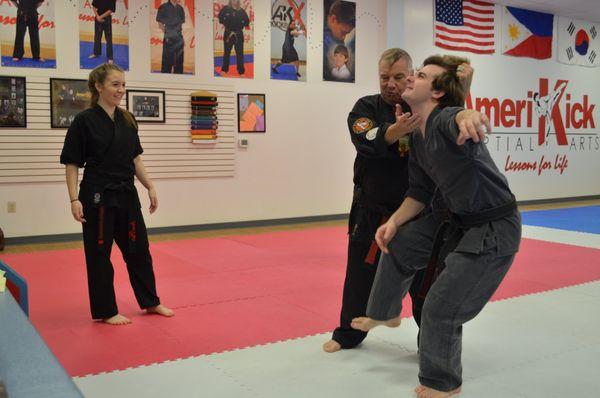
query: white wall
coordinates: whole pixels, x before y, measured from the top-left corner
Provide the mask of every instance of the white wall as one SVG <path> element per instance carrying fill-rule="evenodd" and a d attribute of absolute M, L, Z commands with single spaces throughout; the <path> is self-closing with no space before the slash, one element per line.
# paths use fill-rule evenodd
<path fill-rule="evenodd" d="M 355 152 L 348 138 L 345 122 L 347 114 L 358 97 L 377 92 L 377 58 L 386 46 L 386 0 L 357 0 L 357 74 L 356 85 L 321 81 L 322 49 L 317 39 L 322 37 L 322 1 L 309 1 L 308 83 L 276 81 L 269 80 L 270 43 L 269 38 L 270 0 L 255 0 L 255 79 L 251 80 L 213 78 L 212 73 L 212 0 L 197 0 L 196 55 L 196 76 L 166 76 L 150 73 L 149 56 L 148 8 L 144 6 L 147 0 L 130 0 L 130 70 L 126 76 L 129 80 L 184 82 L 202 89 L 202 84 L 232 83 L 237 92 L 265 93 L 267 101 L 267 134 L 243 135 L 249 139 L 249 148 L 236 153 L 236 177 L 220 179 L 188 179 L 156 180 L 160 206 L 159 212 L 145 218 L 149 227 L 203 224 L 346 213 L 349 208 L 352 192 L 352 166 Z M 0 225 L 7 237 L 14 237 L 79 232 L 80 226 L 72 220 L 65 185 L 57 183 L 38 183 L 34 184 L 0 184 Z M 0 68 L 0 74 L 78 78 L 87 78 L 87 72 L 78 69 L 77 10 L 70 2 L 56 1 L 58 69 L 53 71 L 32 69 Z M 7 201 L 17 201 L 17 213 L 7 214 Z M 140 190 L 144 208 L 149 205 L 144 192 Z"/>
<path fill-rule="evenodd" d="M 547 146 L 537 146 L 537 116 L 531 128 L 507 128 L 496 126 L 488 148 L 500 169 L 504 171 L 508 156 L 514 161 L 538 164 L 538 170 L 524 171 L 505 171 L 514 192 L 519 200 L 530 200 L 600 195 L 600 179 L 598 175 L 600 166 L 600 68 L 562 65 L 556 61 L 556 44 L 552 58 L 541 61 L 529 58 L 506 57 L 497 51 L 502 47 L 497 42 L 495 55 L 482 55 L 444 50 L 433 45 L 433 1 L 404 0 L 401 12 L 404 16 L 401 28 L 400 41 L 392 44 L 402 46 L 410 53 L 416 67 L 429 55 L 445 53 L 469 57 L 475 70 L 472 94 L 476 97 L 521 100 L 526 99 L 528 91 L 538 92 L 540 77 L 549 79 L 550 90 L 553 90 L 556 80 L 569 80 L 560 108 L 564 112 L 566 108 L 566 94 L 571 93 L 571 103 L 583 102 L 583 95 L 587 95 L 589 104 L 596 104 L 593 114 L 596 128 L 567 129 L 568 146 L 558 146 L 552 129 Z M 554 166 L 556 155 L 568 157 L 568 165 L 562 174 Z M 538 176 L 540 160 L 542 156 L 553 163 L 551 169 L 544 170 Z M 496 6 L 496 40 L 500 41 L 500 25 L 501 19 L 500 6 Z M 582 147 L 579 142 L 583 138 L 585 142 Z M 388 24 L 393 19 L 388 16 Z"/>

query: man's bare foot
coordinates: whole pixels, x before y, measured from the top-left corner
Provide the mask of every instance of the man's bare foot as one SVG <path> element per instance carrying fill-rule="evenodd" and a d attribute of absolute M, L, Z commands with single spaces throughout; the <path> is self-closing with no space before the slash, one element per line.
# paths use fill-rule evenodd
<path fill-rule="evenodd" d="M 166 317 L 170 317 L 174 315 L 174 312 L 170 309 L 166 307 L 161 304 L 158 305 L 154 307 L 150 307 L 146 309 L 147 313 L 156 314 L 158 314 Z"/>
<path fill-rule="evenodd" d="M 12 61 L 17 62 L 22 60 L 22 58 L 14 57 L 13 56 Z"/>
<path fill-rule="evenodd" d="M 102 319 L 102 322 L 112 325 L 121 325 L 130 324 L 131 320 L 125 317 L 120 314 L 118 314 L 114 316 L 109 318 Z"/>
<path fill-rule="evenodd" d="M 93 54 L 92 54 L 87 57 L 90 59 L 97 58 L 97 55 Z"/>
<path fill-rule="evenodd" d="M 444 398 L 453 396 L 459 394 L 461 390 L 461 386 L 456 389 L 448 392 L 440 391 L 421 385 L 414 389 L 416 394 L 417 394 L 417 398 Z"/>
<path fill-rule="evenodd" d="M 108 59 L 107 62 L 109 64 L 113 64 L 113 60 L 112 59 Z"/>
<path fill-rule="evenodd" d="M 323 344 L 323 350 L 328 353 L 333 353 L 341 350 L 341 345 L 336 341 L 332 339 Z"/>
<path fill-rule="evenodd" d="M 358 317 L 353 319 L 351 323 L 351 327 L 355 329 L 367 332 L 375 327 L 380 326 L 385 326 L 393 328 L 399 327 L 401 323 L 400 316 L 384 321 L 378 321 L 368 317 Z"/>

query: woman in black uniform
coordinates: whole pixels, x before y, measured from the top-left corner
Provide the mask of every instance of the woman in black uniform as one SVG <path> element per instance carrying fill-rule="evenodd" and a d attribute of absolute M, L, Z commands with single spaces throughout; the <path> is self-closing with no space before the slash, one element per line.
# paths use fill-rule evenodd
<path fill-rule="evenodd" d="M 118 325 L 130 323 L 129 319 L 118 313 L 113 283 L 114 272 L 110 257 L 113 240 L 117 243 L 126 263 L 130 281 L 139 305 L 149 313 L 155 313 L 165 316 L 172 316 L 174 312 L 162 305 L 157 295 L 147 233 L 140 207 L 140 202 L 134 183 L 134 174 L 149 192 L 151 214 L 157 209 L 158 203 L 155 189 L 146 171 L 140 155 L 143 151 L 139 140 L 136 121 L 130 113 L 118 106 L 125 92 L 125 82 L 123 70 L 114 64 L 102 64 L 90 72 L 88 86 L 92 95 L 92 107 L 78 114 L 67 131 L 60 162 L 66 165 L 66 177 L 73 218 L 82 223 L 89 292 L 92 317 L 109 324 Z M 84 175 L 77 195 L 78 170 L 84 166 Z"/>
<path fill-rule="evenodd" d="M 296 75 L 300 77 L 299 69 L 300 63 L 298 54 L 294 46 L 294 39 L 303 33 L 297 29 L 296 21 L 292 21 L 288 26 L 285 35 L 284 42 L 282 46 L 282 59 L 276 65 L 271 68 L 274 73 L 278 73 L 277 69 L 280 65 L 285 64 L 293 63 L 296 68 Z"/>

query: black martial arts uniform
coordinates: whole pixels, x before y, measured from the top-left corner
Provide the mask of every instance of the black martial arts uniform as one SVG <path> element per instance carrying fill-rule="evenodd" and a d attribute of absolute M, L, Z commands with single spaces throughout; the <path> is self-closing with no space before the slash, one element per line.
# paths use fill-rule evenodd
<path fill-rule="evenodd" d="M 101 55 L 101 44 L 102 34 L 104 33 L 106 44 L 107 59 L 112 61 L 113 57 L 112 28 L 112 14 L 104 17 L 103 22 L 99 22 L 94 18 L 94 47 L 93 54 L 97 57 Z M 93 0 L 92 7 L 96 8 L 99 16 L 110 10 L 113 14 L 116 10 L 116 0 Z"/>
<path fill-rule="evenodd" d="M 60 160 L 62 164 L 73 164 L 84 168 L 84 174 L 80 186 L 79 199 L 82 204 L 86 222 L 82 224 L 91 310 L 93 319 L 106 319 L 118 313 L 113 284 L 114 271 L 110 259 L 113 240 L 117 243 L 126 263 L 129 276 L 137 301 L 141 308 L 148 308 L 158 305 L 160 301 L 157 295 L 147 233 L 140 207 L 140 202 L 134 183 L 135 168 L 133 160 L 143 152 L 136 127 L 130 125 L 119 108 L 115 109 L 114 122 L 100 106 L 97 105 L 78 114 L 75 118 L 67 132 Z"/>
<path fill-rule="evenodd" d="M 157 13 L 156 21 L 164 26 L 163 46 L 161 72 L 164 73 L 174 73 L 183 74 L 184 52 L 184 39 L 182 33 L 182 25 L 185 21 L 185 13 L 183 7 L 178 4 L 173 4 L 170 0 L 160 6 Z"/>
<path fill-rule="evenodd" d="M 223 24 L 225 29 L 223 37 L 224 43 L 224 51 L 222 67 L 222 71 L 227 73 L 229 69 L 230 56 L 232 48 L 235 48 L 237 68 L 238 73 L 241 75 L 245 73 L 244 60 L 244 40 L 243 29 L 250 25 L 249 17 L 244 9 L 235 9 L 229 6 L 225 6 L 220 10 L 218 17 L 220 23 Z"/>
<path fill-rule="evenodd" d="M 36 0 L 11 0 L 17 7 L 16 29 L 13 53 L 13 58 L 23 59 L 24 53 L 24 40 L 27 29 L 29 30 L 30 44 L 32 56 L 33 60 L 40 60 L 40 45 L 38 20 L 39 16 L 37 10 L 39 6 L 44 1 Z"/>
<path fill-rule="evenodd" d="M 300 60 L 298 54 L 294 46 L 294 41 L 295 39 L 291 32 L 292 32 L 291 23 L 287 29 L 285 35 L 284 42 L 282 46 L 282 55 L 281 64 L 290 63 Z"/>
<path fill-rule="evenodd" d="M 344 348 L 353 348 L 363 341 L 367 333 L 351 328 L 350 324 L 353 318 L 365 315 L 369 296 L 381 253 L 374 239 L 377 228 L 386 221 L 401 204 L 408 188 L 408 137 L 404 137 L 398 142 L 388 146 L 384 138 L 387 128 L 395 122 L 395 107 L 386 103 L 380 94 L 363 97 L 358 100 L 348 117 L 348 125 L 352 141 L 356 148 L 357 154 L 354 164 L 354 193 L 349 221 L 349 238 L 347 267 L 339 327 L 334 330 L 332 338 Z M 419 323 L 420 306 L 416 306 L 413 310 L 416 322 Z M 415 290 L 411 290 L 411 296 L 418 291 L 419 281 L 415 280 Z M 404 113 L 411 110 L 403 101 L 401 105 Z"/>

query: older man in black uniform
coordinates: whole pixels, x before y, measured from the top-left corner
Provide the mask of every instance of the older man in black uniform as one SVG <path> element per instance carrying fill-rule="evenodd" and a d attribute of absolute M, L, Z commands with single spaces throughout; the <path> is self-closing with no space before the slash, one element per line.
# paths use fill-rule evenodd
<path fill-rule="evenodd" d="M 93 0 L 92 5 L 95 17 L 94 24 L 94 45 L 93 54 L 88 57 L 91 58 L 95 58 L 100 56 L 102 52 L 101 49 L 101 44 L 102 34 L 104 33 L 106 44 L 106 48 L 107 62 L 112 64 L 113 60 L 112 25 L 112 15 L 116 10 L 116 0 Z"/>
<path fill-rule="evenodd" d="M 29 30 L 30 44 L 32 56 L 33 60 L 44 62 L 45 60 L 40 57 L 40 42 L 39 35 L 38 14 L 37 9 L 43 4 L 43 0 L 11 0 L 17 8 L 16 30 L 12 61 L 21 61 L 24 55 L 24 40 L 27 28 Z"/>
<path fill-rule="evenodd" d="M 218 14 L 219 23 L 224 24 L 224 33 L 223 37 L 224 45 L 224 50 L 223 61 L 221 69 L 223 72 L 227 73 L 229 69 L 230 57 L 232 48 L 235 48 L 237 69 L 239 75 L 245 74 L 244 59 L 244 40 L 243 29 L 249 25 L 250 21 L 248 15 L 245 10 L 240 7 L 240 0 L 230 0 L 227 6 L 224 6 Z"/>
<path fill-rule="evenodd" d="M 182 26 L 185 21 L 185 13 L 183 7 L 179 4 L 181 0 L 169 0 L 158 8 L 156 20 L 164 33 L 163 42 L 162 58 L 161 73 L 174 73 L 183 74 L 184 52 L 184 39 L 182 33 Z"/>
<path fill-rule="evenodd" d="M 343 348 L 347 349 L 357 347 L 365 338 L 368 333 L 351 328 L 352 319 L 365 314 L 368 300 L 379 260 L 380 253 L 374 239 L 376 230 L 401 205 L 408 187 L 408 156 L 409 150 L 407 134 L 414 130 L 420 121 L 418 116 L 410 114 L 410 107 L 400 98 L 406 86 L 406 79 L 412 72 L 412 60 L 406 51 L 396 48 L 385 50 L 379 59 L 380 93 L 360 98 L 347 118 L 351 139 L 357 151 L 354 167 L 354 193 L 349 221 L 349 239 L 347 265 L 339 327 L 334 330 L 332 338 L 323 345 L 324 352 L 335 352 Z M 413 313 L 415 320 L 419 324 L 422 299 L 418 298 L 422 273 L 417 276 L 411 294 L 413 301 Z M 466 88 L 470 87 L 473 70 L 465 64 L 461 79 Z M 388 326 L 399 323 L 399 319 L 391 321 Z M 474 140 L 480 139 L 475 135 Z"/>

